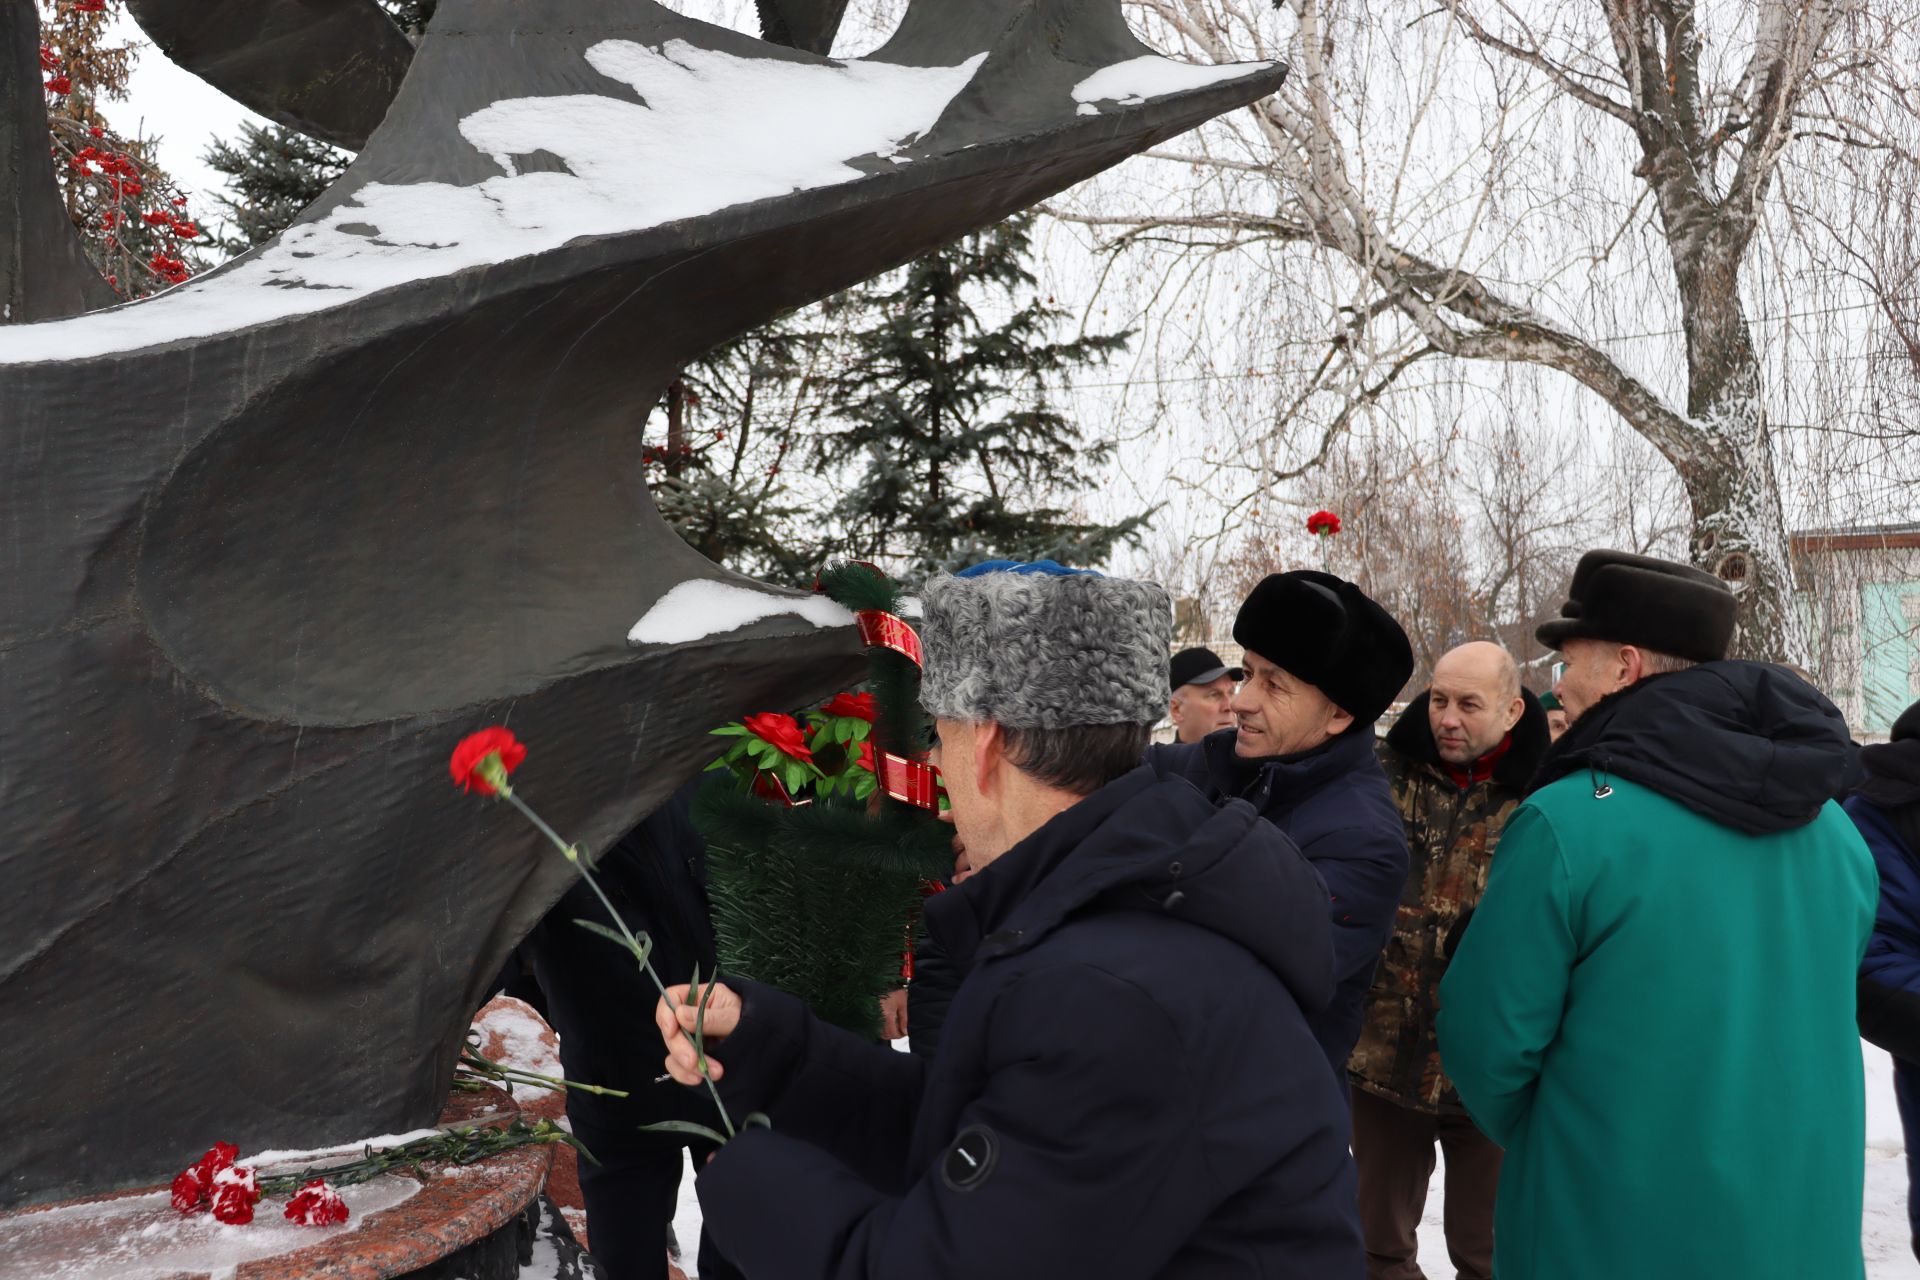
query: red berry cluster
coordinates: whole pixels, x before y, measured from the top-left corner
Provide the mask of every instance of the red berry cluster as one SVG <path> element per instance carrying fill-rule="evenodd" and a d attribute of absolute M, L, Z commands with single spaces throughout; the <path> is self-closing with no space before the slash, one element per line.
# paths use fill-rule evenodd
<path fill-rule="evenodd" d="M 151 163 L 144 145 L 115 139 L 97 113 L 97 101 L 114 91 L 111 82 L 96 83 L 86 49 L 108 10 L 109 0 L 73 0 L 39 52 L 54 152 L 69 210 L 109 284 L 122 296 L 137 297 L 191 278 L 190 245 L 204 234 L 186 207 L 188 202 Z M 77 24 L 68 20 L 74 15 L 92 15 Z"/>

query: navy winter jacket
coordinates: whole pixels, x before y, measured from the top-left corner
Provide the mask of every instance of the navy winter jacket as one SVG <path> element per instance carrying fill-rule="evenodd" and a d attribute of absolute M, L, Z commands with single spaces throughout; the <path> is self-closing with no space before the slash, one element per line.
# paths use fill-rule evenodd
<path fill-rule="evenodd" d="M 1843 805 L 1871 849 L 1880 878 L 1880 899 L 1873 931 L 1859 974 L 1858 1018 L 1862 1035 L 1907 1064 L 1920 1064 L 1920 861 L 1885 810 L 1859 794 Z"/>
<path fill-rule="evenodd" d="M 1294 847 L 1241 803 L 1217 811 L 1193 786 L 1140 768 L 1069 809 L 964 884 L 927 902 L 927 925 L 963 976 L 933 1062 L 873 1045 L 813 1018 L 790 996 L 747 982 L 740 1026 L 716 1051 L 732 1111 L 766 1110 L 774 1128 L 742 1133 L 700 1175 L 704 1219 L 721 1247 L 752 1278 L 974 1280 L 990 1277 L 1262 1277 L 1266 1280 L 1356 1280 L 1364 1274 L 1345 1106 L 1303 1016 L 1331 990 L 1331 949 L 1320 881 Z"/>
<path fill-rule="evenodd" d="M 1408 871 L 1409 854 L 1405 825 L 1393 801 L 1390 784 L 1376 757 L 1371 726 L 1361 726 L 1309 752 L 1262 760 L 1242 760 L 1233 753 L 1237 729 L 1220 730 L 1197 744 L 1169 744 L 1149 748 L 1148 761 L 1162 776 L 1186 777 L 1216 802 L 1243 798 L 1295 843 L 1324 881 L 1334 927 L 1336 993 L 1325 1009 L 1310 1016 L 1309 1022 L 1339 1080 L 1346 1081 L 1347 1064 L 1358 1039 L 1375 968 L 1389 938 Z"/>

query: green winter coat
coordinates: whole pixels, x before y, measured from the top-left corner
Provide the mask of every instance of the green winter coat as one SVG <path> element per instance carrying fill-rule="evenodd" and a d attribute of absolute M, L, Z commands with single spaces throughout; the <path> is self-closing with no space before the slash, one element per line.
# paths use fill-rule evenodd
<path fill-rule="evenodd" d="M 1845 733 L 1831 704 L 1775 667 L 1720 662 L 1645 683 L 1588 712 L 1548 758 L 1542 776 L 1557 776 L 1508 821 L 1485 893 L 1441 986 L 1440 1046 L 1450 1075 L 1478 1126 L 1506 1149 L 1496 1209 L 1495 1280 L 1860 1280 L 1864 1135 L 1863 1075 L 1855 1015 L 1855 974 L 1873 923 L 1879 885 L 1870 853 L 1832 796 L 1844 762 Z"/>

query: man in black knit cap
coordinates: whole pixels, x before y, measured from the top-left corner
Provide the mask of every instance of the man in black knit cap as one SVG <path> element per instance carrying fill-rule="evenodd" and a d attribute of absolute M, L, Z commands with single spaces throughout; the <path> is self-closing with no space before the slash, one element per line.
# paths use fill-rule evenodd
<path fill-rule="evenodd" d="M 1353 583 L 1316 570 L 1272 574 L 1254 589 L 1236 616 L 1232 638 L 1244 648 L 1244 679 L 1231 704 L 1238 726 L 1213 733 L 1199 743 L 1154 746 L 1147 759 L 1162 776 L 1185 776 L 1217 803 L 1243 798 L 1297 844 L 1326 883 L 1334 927 L 1336 993 L 1309 1021 L 1339 1081 L 1345 1085 L 1347 1061 L 1358 1039 L 1367 994 L 1393 923 L 1409 864 L 1406 832 L 1375 750 L 1375 722 L 1387 711 L 1412 674 L 1414 662 L 1408 637 L 1389 613 Z"/>

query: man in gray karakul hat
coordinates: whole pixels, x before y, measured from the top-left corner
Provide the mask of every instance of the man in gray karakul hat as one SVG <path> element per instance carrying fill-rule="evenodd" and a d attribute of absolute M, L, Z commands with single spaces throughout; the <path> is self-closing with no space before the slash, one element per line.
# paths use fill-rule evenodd
<path fill-rule="evenodd" d="M 1242 801 L 1217 809 L 1192 785 L 1138 764 L 1167 699 L 1171 601 L 1160 586 L 1041 566 L 997 564 L 931 582 L 924 593 L 922 702 L 934 714 L 952 818 L 977 874 L 927 903 L 926 924 L 963 978 L 931 1062 L 821 1023 L 792 997 L 750 981 L 718 988 L 704 1019 L 711 1074 L 734 1115 L 763 1111 L 772 1121 L 729 1142 L 699 1177 L 703 1215 L 720 1248 L 750 1275 L 832 1277 L 1049 1275 L 1123 1278 L 1250 1273 L 1288 1280 L 1356 1280 L 1363 1274 L 1345 1105 L 1304 1017 L 1332 992 L 1332 950 L 1323 884 L 1289 839 Z M 678 1009 L 657 1008 L 672 1074 L 685 1085 L 699 1083 L 685 988 Z"/>

